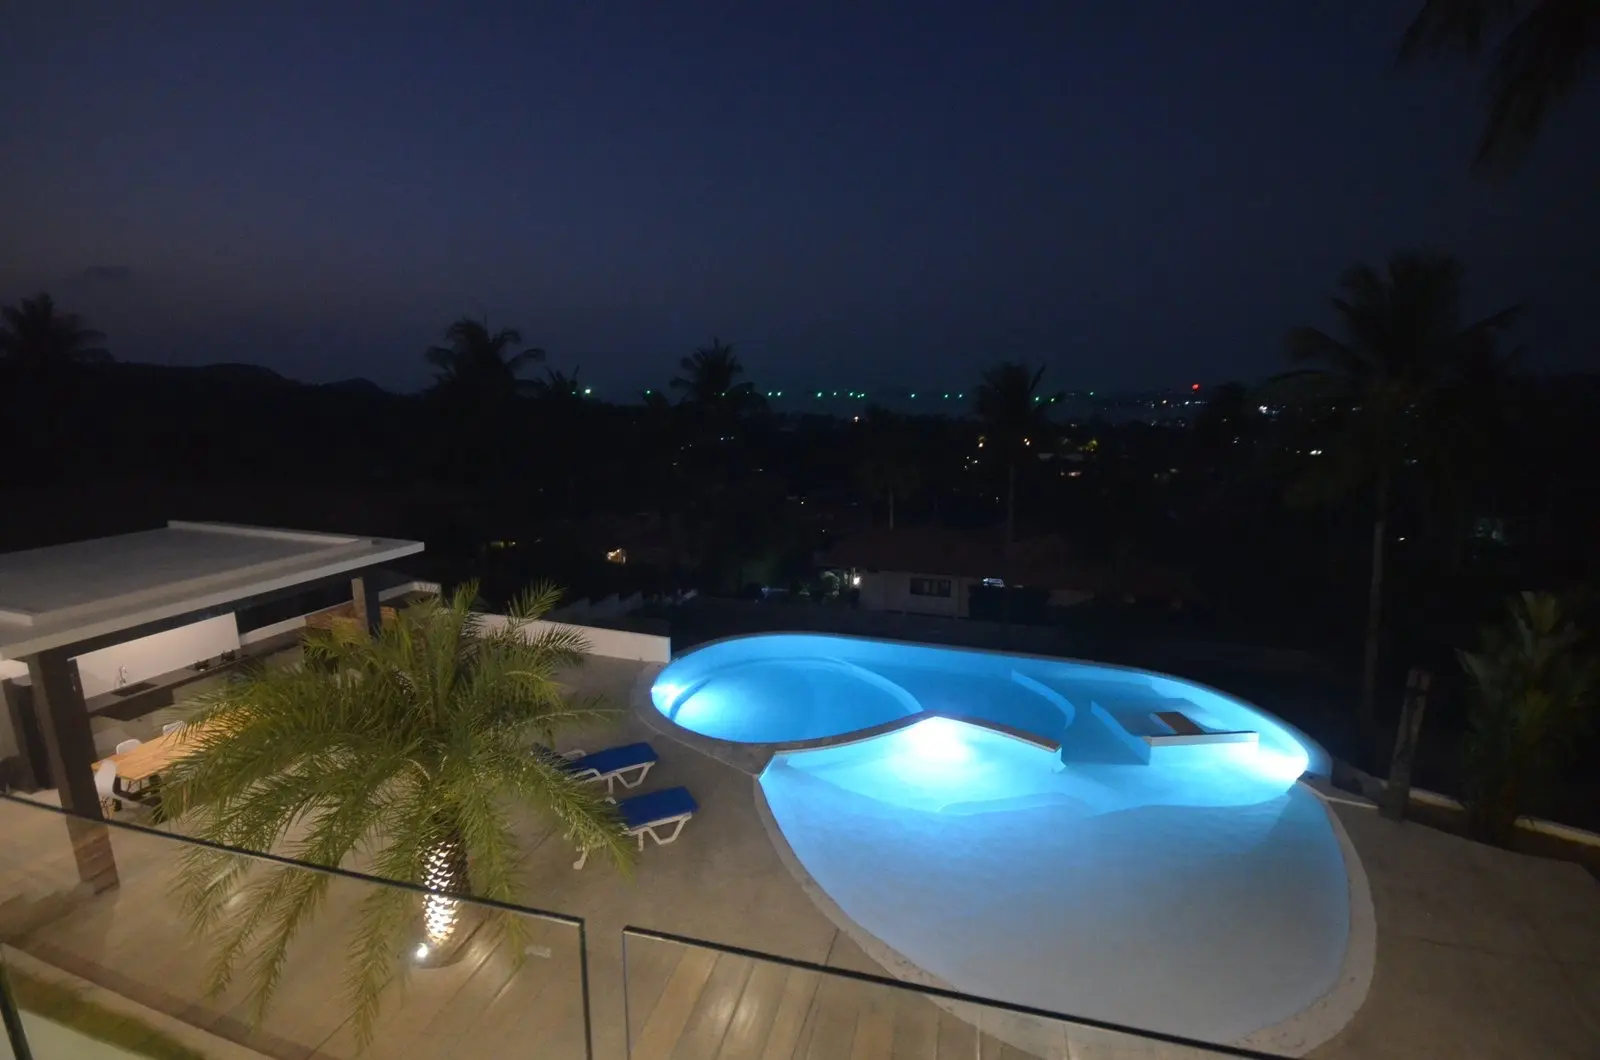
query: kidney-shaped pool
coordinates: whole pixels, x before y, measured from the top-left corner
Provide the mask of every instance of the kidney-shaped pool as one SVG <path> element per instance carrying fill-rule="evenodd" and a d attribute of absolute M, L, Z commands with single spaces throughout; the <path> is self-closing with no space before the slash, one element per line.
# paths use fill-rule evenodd
<path fill-rule="evenodd" d="M 1175 677 L 1091 663 L 810 634 L 776 634 L 719 641 L 680 657 L 662 670 L 651 688 L 652 705 L 669 720 L 699 735 L 733 743 L 777 745 L 758 783 L 790 864 L 827 896 L 822 907 L 885 965 L 908 963 L 968 993 L 1203 1040 L 1303 1051 L 1335 1033 L 1362 1001 L 1370 974 L 1370 945 L 1351 942 L 1371 929 L 1364 877 L 1321 799 L 1297 780 L 1326 769 L 1327 756 L 1304 734 L 1255 706 Z"/>

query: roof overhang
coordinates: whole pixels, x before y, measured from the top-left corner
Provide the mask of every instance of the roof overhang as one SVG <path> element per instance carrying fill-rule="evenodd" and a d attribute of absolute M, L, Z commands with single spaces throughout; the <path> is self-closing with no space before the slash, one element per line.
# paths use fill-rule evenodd
<path fill-rule="evenodd" d="M 163 528 L 0 555 L 0 660 L 25 658 L 40 652 L 145 629 L 187 615 L 207 612 L 386 563 L 423 551 L 422 542 L 214 523 L 171 521 Z"/>

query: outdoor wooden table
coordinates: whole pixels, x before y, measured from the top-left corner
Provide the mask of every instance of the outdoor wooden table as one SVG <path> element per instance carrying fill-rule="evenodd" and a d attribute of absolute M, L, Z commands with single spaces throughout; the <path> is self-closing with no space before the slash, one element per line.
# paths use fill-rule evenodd
<path fill-rule="evenodd" d="M 140 802 L 149 796 L 148 790 L 158 782 L 160 774 L 192 750 L 194 733 L 186 726 L 146 741 L 128 751 L 112 755 L 102 761 L 116 762 L 118 771 L 112 788 L 118 797 Z"/>

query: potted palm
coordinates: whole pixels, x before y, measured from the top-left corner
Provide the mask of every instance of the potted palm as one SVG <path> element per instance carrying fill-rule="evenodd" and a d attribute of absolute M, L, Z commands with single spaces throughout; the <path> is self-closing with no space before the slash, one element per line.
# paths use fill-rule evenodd
<path fill-rule="evenodd" d="M 575 781 L 544 748 L 568 726 L 587 723 L 604 713 L 598 702 L 575 700 L 560 682 L 562 672 L 583 662 L 588 648 L 579 630 L 533 623 L 559 600 L 559 589 L 541 584 L 514 601 L 503 625 L 474 611 L 475 585 L 403 611 L 374 637 L 351 627 L 307 631 L 303 665 L 254 668 L 215 694 L 189 728 L 191 749 L 163 784 L 160 812 L 196 838 L 245 850 L 277 853 L 313 865 L 351 868 L 427 889 L 373 888 L 350 926 L 348 984 L 358 1038 L 368 1041 L 384 990 L 414 964 L 448 959 L 468 933 L 492 931 L 512 955 L 521 954 L 519 918 L 465 910 L 454 894 L 514 903 L 518 896 L 519 852 L 511 827 L 518 810 L 546 815 L 577 847 L 608 854 L 621 867 L 630 856 L 612 806 L 598 790 Z M 199 847 L 182 858 L 177 882 L 184 908 L 200 938 L 214 946 L 212 980 L 219 993 L 243 970 L 256 1019 L 266 1012 L 295 936 L 315 917 L 330 882 L 329 875 Z"/>

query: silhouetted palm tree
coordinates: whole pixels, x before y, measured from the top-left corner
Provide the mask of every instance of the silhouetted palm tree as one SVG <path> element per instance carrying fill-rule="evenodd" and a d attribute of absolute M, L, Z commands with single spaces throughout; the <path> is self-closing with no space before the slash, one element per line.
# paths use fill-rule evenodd
<path fill-rule="evenodd" d="M 975 394 L 974 408 L 982 425 L 986 445 L 999 452 L 1007 468 L 1005 540 L 1008 547 L 1014 542 L 1016 477 L 1017 467 L 1049 427 L 1046 411 L 1049 398 L 1039 390 L 1046 367 L 1033 370 L 1024 363 L 1006 362 L 989 369 L 983 375 Z"/>
<path fill-rule="evenodd" d="M 1362 263 L 1348 269 L 1340 280 L 1341 296 L 1332 299 L 1343 337 L 1338 339 L 1309 326 L 1292 330 L 1285 351 L 1294 363 L 1315 365 L 1277 377 L 1271 385 L 1274 392 L 1318 405 L 1336 433 L 1326 450 L 1312 457 L 1307 471 L 1291 486 L 1291 500 L 1327 503 L 1360 488 L 1370 489 L 1373 506 L 1372 547 L 1360 702 L 1356 719 L 1360 756 L 1375 753 L 1373 707 L 1379 654 L 1384 575 L 1384 549 L 1394 476 L 1408 454 L 1421 452 L 1427 432 L 1438 429 L 1446 399 L 1492 346 L 1494 337 L 1512 322 L 1518 310 L 1508 309 L 1464 327 L 1460 323 L 1462 266 L 1449 255 L 1402 253 L 1392 256 L 1384 273 Z"/>
<path fill-rule="evenodd" d="M 910 496 L 920 487 L 922 478 L 922 461 L 914 440 L 910 437 L 902 420 L 878 406 L 871 406 L 863 423 L 864 451 L 858 472 L 863 485 L 875 499 L 885 498 L 888 508 L 888 529 L 894 529 L 896 522 L 896 501 Z"/>
<path fill-rule="evenodd" d="M 671 381 L 671 388 L 683 394 L 683 402 L 720 418 L 737 416 L 758 409 L 763 402 L 751 382 L 738 379 L 745 372 L 731 345 L 714 338 L 710 347 L 702 348 L 680 360 L 682 374 Z"/>
<path fill-rule="evenodd" d="M 462 398 L 474 403 L 504 399 L 530 390 L 532 385 L 518 376 L 526 365 L 544 360 L 544 351 L 536 348 L 516 349 L 522 342 L 521 332 L 510 327 L 491 333 L 485 321 L 462 317 L 450 325 L 445 334 L 448 345 L 430 347 L 425 354 L 426 360 L 437 369 L 435 388 L 437 392 Z"/>
<path fill-rule="evenodd" d="M 63 371 L 86 365 L 104 363 L 110 360 L 108 352 L 97 344 L 104 340 L 104 334 L 89 327 L 83 317 L 74 313 L 59 313 L 51 296 L 45 292 L 31 298 L 24 298 L 17 305 L 0 308 L 0 363 L 8 367 L 19 377 L 38 380 L 54 378 Z"/>
<path fill-rule="evenodd" d="M 584 390 L 579 379 L 580 369 L 576 369 L 569 375 L 557 369 L 546 369 L 546 378 L 532 380 L 531 390 L 534 395 L 544 401 L 556 401 L 564 403 L 582 402 L 584 395 Z"/>
<path fill-rule="evenodd" d="M 1595 0 L 1426 0 L 1403 37 L 1400 52 L 1402 62 L 1456 55 L 1477 59 L 1489 41 L 1495 38 L 1484 83 L 1489 111 L 1474 163 L 1481 170 L 1502 170 L 1519 161 L 1527 152 L 1552 108 L 1576 89 L 1588 65 L 1600 51 L 1600 3 Z"/>

